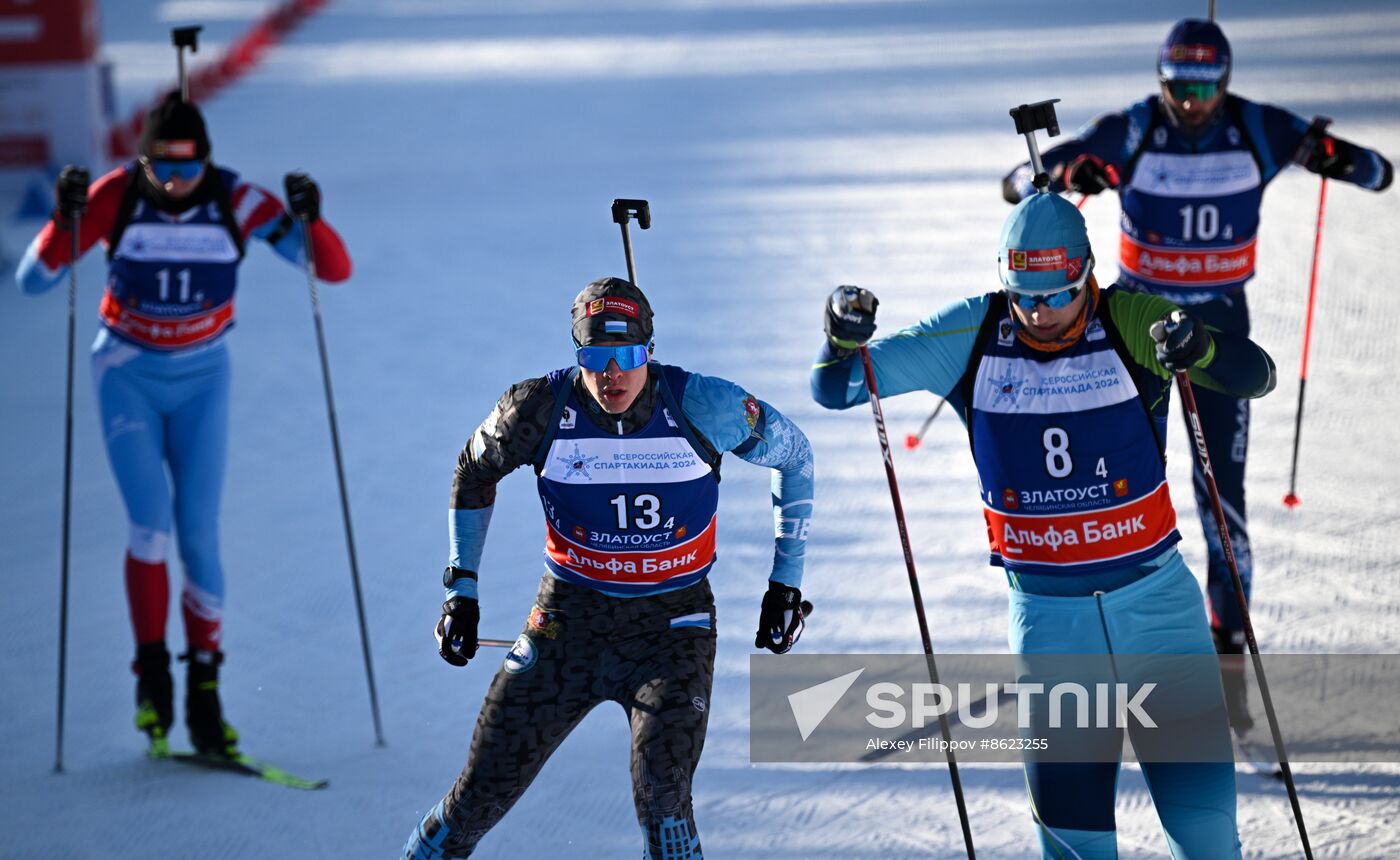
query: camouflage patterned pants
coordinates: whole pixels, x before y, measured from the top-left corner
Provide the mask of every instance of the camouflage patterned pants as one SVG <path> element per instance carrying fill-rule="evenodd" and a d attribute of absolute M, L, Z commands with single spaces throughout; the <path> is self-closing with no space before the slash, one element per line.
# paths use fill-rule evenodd
<path fill-rule="evenodd" d="M 466 765 L 446 797 L 427 814 L 406 848 L 406 856 L 417 859 L 465 857 L 517 801 L 561 742 L 594 706 L 607 699 L 621 704 L 628 718 L 632 736 L 631 773 L 636 814 L 644 832 L 648 860 L 697 860 L 702 857 L 692 809 L 691 780 L 703 748 L 716 644 L 713 597 L 707 580 L 677 592 L 641 598 L 613 598 L 545 576 L 523 633 L 495 677 L 479 715 Z"/>

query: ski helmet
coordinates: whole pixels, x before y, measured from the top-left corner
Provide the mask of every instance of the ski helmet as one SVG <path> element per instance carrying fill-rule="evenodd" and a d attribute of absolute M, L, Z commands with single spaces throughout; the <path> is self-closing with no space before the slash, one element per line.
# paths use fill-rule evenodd
<path fill-rule="evenodd" d="M 148 113 L 143 127 L 139 153 L 147 159 L 190 160 L 204 160 L 209 156 L 211 148 L 208 133 L 201 113 L 196 106 L 182 99 L 178 91 L 172 91 Z"/>
<path fill-rule="evenodd" d="M 621 342 L 641 344 L 650 344 L 653 334 L 652 324 L 653 314 L 649 302 L 640 289 L 628 281 L 617 277 L 605 277 L 588 284 L 574 299 L 572 311 L 572 331 L 575 342 L 580 346 L 604 342 Z"/>
<path fill-rule="evenodd" d="M 1223 88 L 1229 80 L 1231 65 L 1231 52 L 1229 43 L 1222 31 L 1214 22 L 1195 19 L 1183 19 L 1174 26 L 1160 48 L 1157 69 L 1160 81 L 1189 81 L 1216 82 Z"/>
<path fill-rule="evenodd" d="M 998 267 L 1000 280 L 1007 290 L 1030 295 L 1050 294 L 1083 286 L 1092 270 L 1094 262 L 1084 219 L 1077 208 L 1061 196 L 1051 193 L 1036 193 L 1018 203 L 1005 221 L 999 242 Z"/>

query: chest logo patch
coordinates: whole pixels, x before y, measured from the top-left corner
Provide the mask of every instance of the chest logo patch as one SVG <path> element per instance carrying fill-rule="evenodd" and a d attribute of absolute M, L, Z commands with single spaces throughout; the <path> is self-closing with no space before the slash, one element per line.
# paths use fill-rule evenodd
<path fill-rule="evenodd" d="M 555 460 L 564 465 L 564 477 L 566 481 L 575 477 L 579 477 L 584 480 L 591 480 L 590 467 L 600 458 L 596 456 L 584 456 L 576 442 L 572 454 L 565 456 L 556 456 Z"/>
<path fill-rule="evenodd" d="M 989 383 L 996 389 L 997 393 L 992 405 L 994 407 L 998 405 L 1004 400 L 1008 400 L 1014 405 L 1017 400 L 1021 386 L 1025 383 L 1025 378 L 1017 378 L 1009 366 L 1001 378 L 989 378 Z"/>

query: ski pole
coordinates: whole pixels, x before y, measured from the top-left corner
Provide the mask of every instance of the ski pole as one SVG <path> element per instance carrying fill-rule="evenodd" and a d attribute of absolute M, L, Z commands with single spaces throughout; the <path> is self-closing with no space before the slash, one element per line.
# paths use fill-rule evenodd
<path fill-rule="evenodd" d="M 946 399 L 940 399 L 934 410 L 924 422 L 917 434 L 908 434 L 905 439 L 905 445 L 906 449 L 911 450 L 918 448 L 921 443 L 924 436 L 933 422 L 946 404 Z"/>
<path fill-rule="evenodd" d="M 171 32 L 172 43 L 175 47 L 177 54 L 177 69 L 181 100 L 189 102 L 189 90 L 187 70 L 185 64 L 184 49 L 189 48 L 191 53 L 198 53 L 198 33 L 202 30 L 202 26 L 188 26 L 184 27 L 173 28 Z"/>
<path fill-rule="evenodd" d="M 872 363 L 867 346 L 862 345 L 859 351 L 864 371 L 866 386 L 875 422 L 899 533 L 931 683 L 938 687 L 939 683 L 936 663 L 896 476 Z M 975 850 L 965 801 L 946 714 L 939 713 L 939 722 L 968 859 L 975 860 Z"/>
<path fill-rule="evenodd" d="M 80 251 L 81 210 L 70 214 L 72 260 L 70 264 L 67 315 L 67 351 L 66 396 L 64 437 L 63 506 L 61 534 L 61 581 L 59 635 L 56 740 L 54 774 L 63 774 L 63 750 L 65 715 L 66 669 L 66 652 L 70 558 L 71 494 L 73 452 L 72 448 L 74 401 L 75 331 L 75 311 L 77 287 L 77 268 Z"/>
<path fill-rule="evenodd" d="M 1262 660 L 1253 627 L 1243 584 L 1240 576 L 1210 459 L 1192 387 L 1187 372 L 1179 371 L 1174 374 L 1191 429 L 1196 454 L 1208 491 L 1218 535 L 1231 576 L 1236 599 L 1241 615 L 1273 742 L 1287 790 L 1306 859 L 1311 860 L 1312 853 L 1297 792 L 1271 696 L 1267 684 Z"/>
<path fill-rule="evenodd" d="M 301 228 L 306 262 L 307 279 L 316 331 L 330 431 L 332 440 L 353 588 L 377 746 L 385 746 L 383 736 L 358 566 L 338 429 L 337 414 L 335 409 L 315 271 L 315 258 L 310 223 L 306 217 L 299 215 L 298 220 Z"/>
<path fill-rule="evenodd" d="M 1295 508 L 1301 501 L 1296 492 L 1297 471 L 1309 355 L 1315 304 L 1318 264 L 1323 225 L 1327 184 L 1327 177 L 1323 176 L 1321 180 L 1307 306 L 1301 361 L 1298 399 L 1295 416 L 1295 429 L 1290 476 L 1289 489 L 1283 500 L 1285 507 Z M 1330 121 L 1324 117 L 1316 117 L 1304 139 L 1306 147 L 1310 138 L 1314 147 Z M 1330 149 L 1332 141 L 1322 138 L 1320 143 Z"/>
<path fill-rule="evenodd" d="M 635 216 L 640 229 L 649 229 L 651 222 L 648 201 L 641 199 L 615 199 L 612 204 L 611 211 L 614 222 L 620 225 L 629 280 L 636 287 L 637 283 L 629 232 L 629 216 Z"/>
<path fill-rule="evenodd" d="M 511 648 L 515 645 L 517 640 L 492 639 L 486 638 L 478 638 L 477 643 L 479 647 L 496 647 Z"/>

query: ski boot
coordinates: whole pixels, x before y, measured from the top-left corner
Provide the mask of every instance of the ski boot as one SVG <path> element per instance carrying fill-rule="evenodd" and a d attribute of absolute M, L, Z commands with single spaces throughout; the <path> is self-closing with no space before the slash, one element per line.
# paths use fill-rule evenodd
<path fill-rule="evenodd" d="M 218 671 L 224 657 L 223 652 L 198 649 L 193 649 L 179 658 L 188 663 L 186 698 L 186 721 L 192 745 L 196 752 L 205 756 L 231 758 L 238 754 L 236 747 L 239 737 L 236 731 L 223 718 L 218 692 Z"/>
<path fill-rule="evenodd" d="M 139 645 L 135 659 L 131 665 L 133 673 L 137 675 L 135 726 L 147 735 L 150 743 L 149 754 L 158 757 L 169 753 L 168 732 L 173 722 L 173 683 L 169 667 L 170 655 L 163 640 Z"/>
<path fill-rule="evenodd" d="M 1247 675 L 1244 657 L 1245 645 L 1243 631 L 1232 632 L 1212 627 L 1212 634 L 1217 652 L 1221 657 L 1222 684 L 1228 721 L 1233 733 L 1242 738 L 1253 728 L 1254 722 L 1249 712 Z"/>

